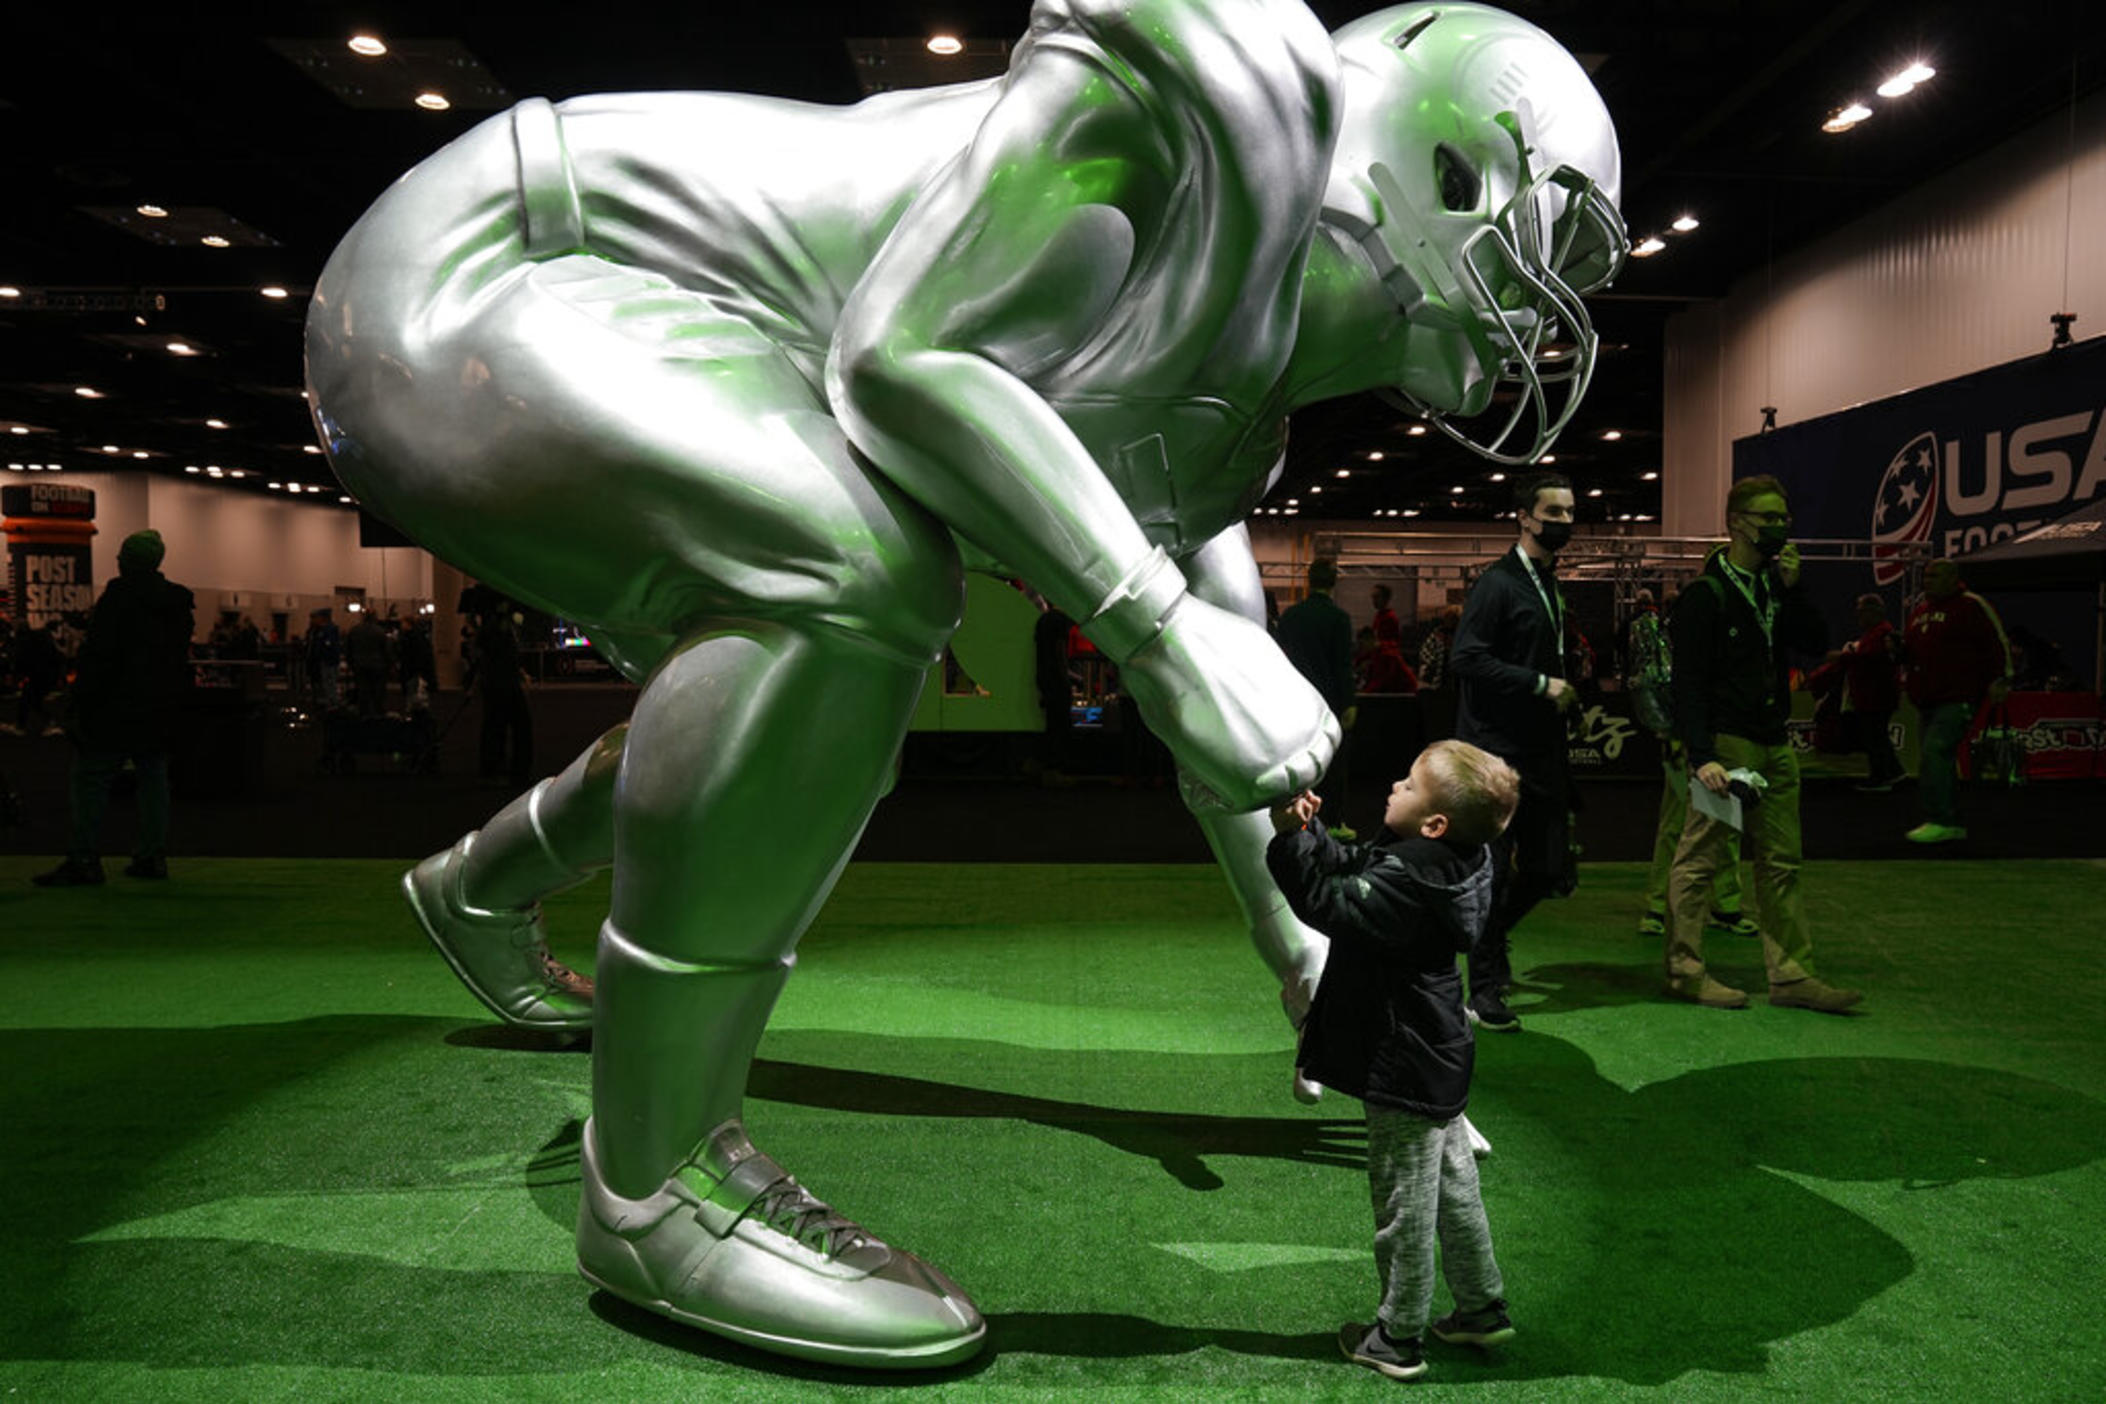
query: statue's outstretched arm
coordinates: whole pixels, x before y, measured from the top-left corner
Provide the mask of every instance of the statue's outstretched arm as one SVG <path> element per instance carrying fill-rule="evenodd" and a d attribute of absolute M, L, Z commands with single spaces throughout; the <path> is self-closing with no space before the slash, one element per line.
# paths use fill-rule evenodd
<path fill-rule="evenodd" d="M 1035 384 L 1060 384 L 1064 369 L 1090 358 L 1093 384 L 1120 384 L 1102 360 L 1115 352 L 1096 340 L 1144 261 L 1180 174 L 1161 128 L 1163 120 L 1083 45 L 1040 41 L 1018 63 L 973 143 L 905 216 L 844 310 L 827 368 L 827 393 L 853 440 L 877 468 L 975 545 L 1008 565 L 1076 619 L 1115 662 L 1151 725 L 1225 807 L 1249 809 L 1312 781 L 1328 761 L 1337 733 L 1327 710 L 1254 624 L 1188 595 L 1182 572 L 1151 544 L 1112 482 Z M 1202 299 L 1209 269 L 1178 270 Z"/>

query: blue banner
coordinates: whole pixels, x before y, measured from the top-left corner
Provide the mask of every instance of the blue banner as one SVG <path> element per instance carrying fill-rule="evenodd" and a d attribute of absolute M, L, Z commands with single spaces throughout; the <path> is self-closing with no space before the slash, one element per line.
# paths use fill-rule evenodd
<path fill-rule="evenodd" d="M 1893 585 L 1904 574 L 1897 547 L 1928 542 L 1932 556 L 1956 557 L 2077 510 L 2106 486 L 2106 336 L 1740 440 L 1733 445 L 1734 477 L 1772 473 L 1788 487 L 1799 537 L 1868 540 L 1876 543 L 1873 585 Z"/>

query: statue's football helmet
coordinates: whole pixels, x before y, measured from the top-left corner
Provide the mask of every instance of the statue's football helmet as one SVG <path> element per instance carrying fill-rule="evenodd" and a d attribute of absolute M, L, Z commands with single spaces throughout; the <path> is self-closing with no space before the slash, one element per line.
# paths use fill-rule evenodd
<path fill-rule="evenodd" d="M 1387 393 L 1489 460 L 1511 464 L 1534 462 L 1569 421 L 1591 379 L 1598 343 L 1581 296 L 1607 285 L 1621 269 L 1630 244 L 1618 209 L 1622 162 L 1608 110 L 1579 63 L 1550 36 L 1526 21 L 1480 4 L 1420 3 L 1385 9 L 1348 24 L 1333 35 L 1343 74 L 1344 111 L 1323 213 L 1327 221 L 1359 244 L 1413 325 L 1459 336 L 1471 363 L 1448 367 L 1442 394 L 1401 386 Z M 1449 420 L 1483 413 L 1500 390 L 1512 390 L 1513 405 L 1496 432 L 1473 436 Z"/>

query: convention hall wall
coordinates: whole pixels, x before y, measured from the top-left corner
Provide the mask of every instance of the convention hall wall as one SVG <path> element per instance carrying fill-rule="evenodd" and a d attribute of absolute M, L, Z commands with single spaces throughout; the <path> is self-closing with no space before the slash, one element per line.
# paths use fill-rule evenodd
<path fill-rule="evenodd" d="M 2055 311 L 2076 313 L 2075 337 L 2106 335 L 2106 147 L 2106 96 L 2096 98 L 1902 196 L 1831 237 L 1739 282 L 1723 301 L 1695 307 L 1669 320 L 1663 420 L 1663 531 L 1667 536 L 1717 535 L 1731 469 L 1731 442 L 1760 429 L 1762 406 L 1775 406 L 1780 427 L 2047 350 Z M 1806 186 L 1778 198 L 1818 198 L 1818 186 Z"/>
<path fill-rule="evenodd" d="M 197 635 L 206 636 L 228 596 L 240 595 L 239 607 L 267 627 L 272 611 L 291 612 L 294 631 L 303 629 L 307 609 L 336 603 L 344 588 L 362 589 L 367 599 L 403 602 L 433 598 L 432 560 L 415 548 L 360 548 L 357 514 L 338 505 L 298 502 L 245 489 L 175 480 L 153 473 L 68 471 L 65 481 L 95 490 L 97 534 L 92 545 L 97 587 L 116 574 L 116 550 L 126 534 L 151 526 L 167 541 L 166 574 L 197 593 Z"/>

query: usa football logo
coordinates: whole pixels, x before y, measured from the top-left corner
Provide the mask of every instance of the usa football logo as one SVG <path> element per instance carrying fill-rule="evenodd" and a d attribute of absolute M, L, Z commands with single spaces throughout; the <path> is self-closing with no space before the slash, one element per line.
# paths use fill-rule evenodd
<path fill-rule="evenodd" d="M 1878 486 L 1871 514 L 1875 583 L 1884 586 L 1900 580 L 1907 574 L 1909 547 L 1929 540 L 1936 521 L 1940 478 L 1936 435 L 1927 432 L 1917 435 L 1890 461 Z"/>

